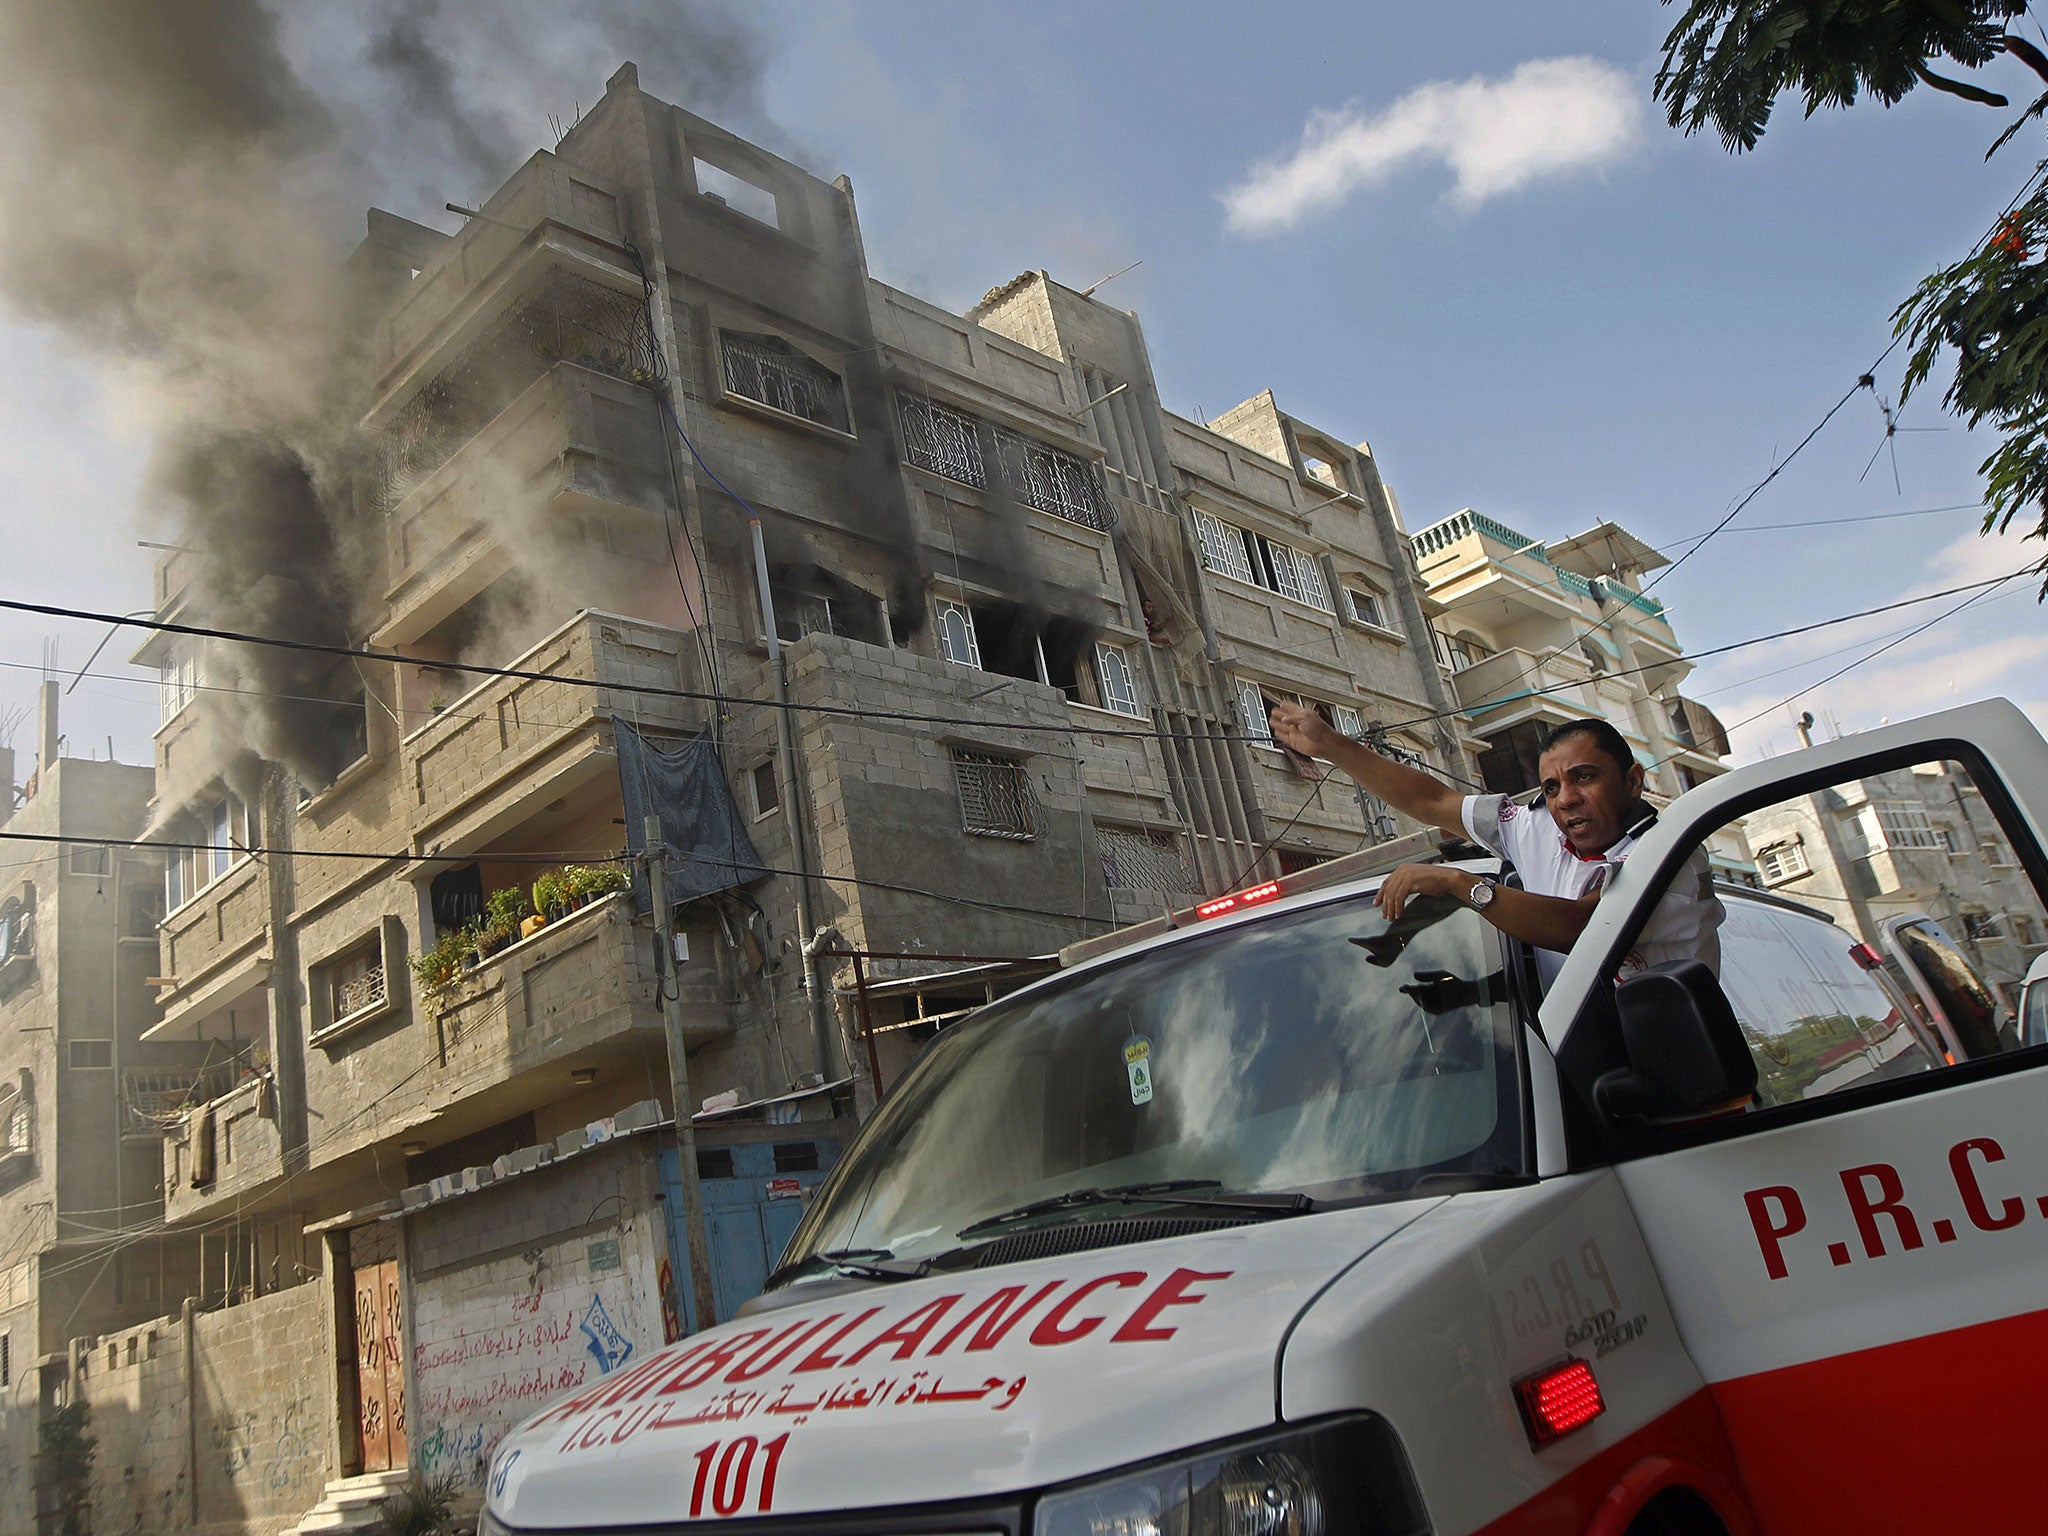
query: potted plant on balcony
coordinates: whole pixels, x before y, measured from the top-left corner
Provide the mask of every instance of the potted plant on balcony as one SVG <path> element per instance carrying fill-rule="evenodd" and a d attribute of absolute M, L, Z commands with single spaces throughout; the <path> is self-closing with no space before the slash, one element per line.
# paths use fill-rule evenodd
<path fill-rule="evenodd" d="M 474 937 L 467 929 L 456 929 L 440 934 L 432 945 L 409 958 L 409 966 L 424 990 L 430 993 L 445 985 L 460 973 L 465 953 L 474 951 Z"/>
<path fill-rule="evenodd" d="M 507 947 L 519 937 L 521 923 L 531 911 L 529 894 L 522 888 L 507 887 L 493 891 L 486 900 L 476 947 L 481 958 L 487 959 Z"/>
<path fill-rule="evenodd" d="M 569 912 L 569 890 L 565 870 L 544 872 L 535 880 L 532 891 L 533 905 L 548 922 L 558 921 Z"/>
<path fill-rule="evenodd" d="M 566 868 L 564 874 L 571 896 L 571 907 L 579 907 L 626 888 L 630 883 L 630 878 L 624 869 L 614 865 L 587 866 L 577 865 Z"/>

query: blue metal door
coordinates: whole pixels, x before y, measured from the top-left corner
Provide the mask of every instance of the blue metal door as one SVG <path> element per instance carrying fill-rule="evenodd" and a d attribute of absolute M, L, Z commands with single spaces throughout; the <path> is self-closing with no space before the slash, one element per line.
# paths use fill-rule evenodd
<path fill-rule="evenodd" d="M 802 1216 L 804 1192 L 821 1181 L 836 1162 L 839 1150 L 836 1138 L 792 1136 L 785 1141 L 698 1147 L 699 1178 L 718 1319 L 730 1319 L 741 1304 L 759 1294 Z M 680 1186 L 678 1149 L 669 1145 L 660 1153 L 672 1282 L 669 1298 L 687 1333 L 697 1328 Z"/>

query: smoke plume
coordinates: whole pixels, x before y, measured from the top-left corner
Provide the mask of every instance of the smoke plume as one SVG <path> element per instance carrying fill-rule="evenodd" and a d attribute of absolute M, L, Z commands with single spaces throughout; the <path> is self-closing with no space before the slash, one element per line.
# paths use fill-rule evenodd
<path fill-rule="evenodd" d="M 755 32 L 711 4 L 616 3 L 580 21 L 536 0 L 457 9 L 432 1 L 307 3 L 274 10 L 254 0 L 184 0 L 176 6 L 117 0 L 0 0 L 0 302 L 94 358 L 153 414 L 157 447 L 148 495 L 198 555 L 181 619 L 209 626 L 326 644 L 359 643 L 380 582 L 382 507 L 358 490 L 381 451 L 358 432 L 364 382 L 349 351 L 366 307 L 382 303 L 375 273 L 343 272 L 364 203 L 387 200 L 426 222 L 445 222 L 439 203 L 493 184 L 573 116 L 574 102 L 634 51 L 651 84 L 747 125 L 759 116 L 764 48 Z M 208 659 L 213 681 L 249 691 L 218 712 L 217 772 L 254 753 L 322 783 L 360 729 L 361 709 L 335 703 L 363 690 L 351 663 L 270 648 L 222 645 Z"/>

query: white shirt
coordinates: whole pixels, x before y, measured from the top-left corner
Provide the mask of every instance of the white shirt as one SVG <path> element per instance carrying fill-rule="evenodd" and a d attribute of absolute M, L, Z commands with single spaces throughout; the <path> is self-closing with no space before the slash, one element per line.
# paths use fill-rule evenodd
<path fill-rule="evenodd" d="M 1599 855 L 1583 855 L 1573 848 L 1545 807 L 1523 807 L 1504 795 L 1465 796 L 1462 805 L 1463 826 L 1470 839 L 1513 862 L 1527 892 L 1573 900 L 1603 889 L 1635 844 L 1627 835 Z M 1652 963 L 1678 958 L 1699 958 L 1719 976 L 1720 956 L 1718 930 L 1725 913 L 1712 888 L 1710 864 L 1702 846 L 1681 867 L 1617 972 L 1617 980 L 1637 974 Z M 1541 983 L 1546 990 L 1563 966 L 1563 953 L 1539 948 L 1535 952 Z"/>

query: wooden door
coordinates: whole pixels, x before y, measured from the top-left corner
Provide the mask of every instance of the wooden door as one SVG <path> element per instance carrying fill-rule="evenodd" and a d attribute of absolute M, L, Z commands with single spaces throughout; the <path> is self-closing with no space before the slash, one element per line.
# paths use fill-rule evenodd
<path fill-rule="evenodd" d="M 353 1273 L 356 1347 L 358 1422 L 362 1469 L 365 1473 L 401 1469 L 406 1466 L 403 1334 L 397 1260 L 389 1259 L 356 1268 Z"/>

